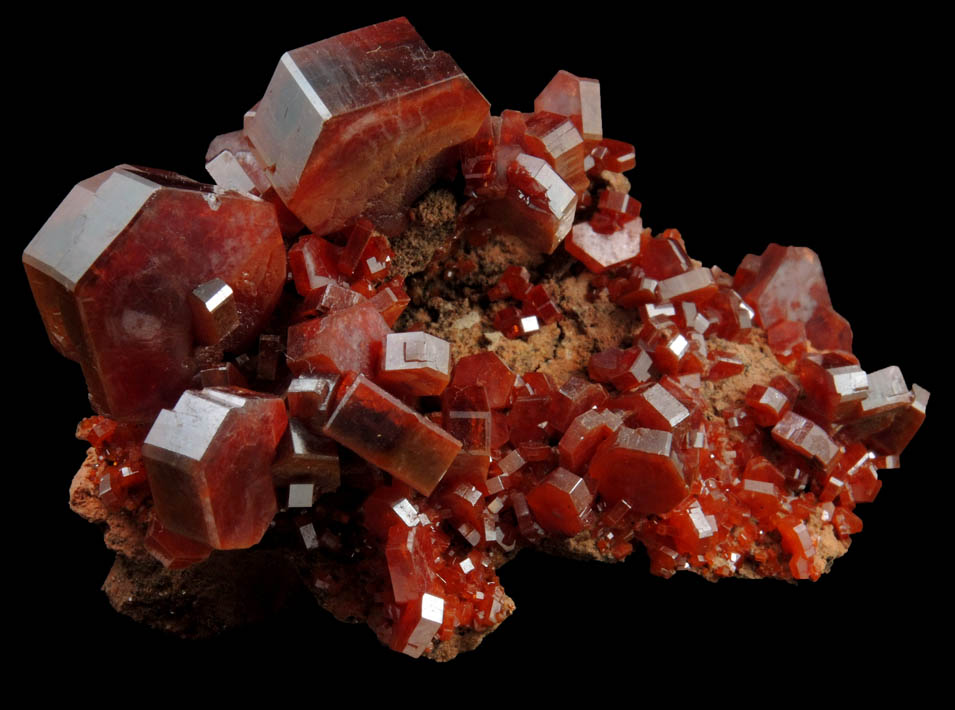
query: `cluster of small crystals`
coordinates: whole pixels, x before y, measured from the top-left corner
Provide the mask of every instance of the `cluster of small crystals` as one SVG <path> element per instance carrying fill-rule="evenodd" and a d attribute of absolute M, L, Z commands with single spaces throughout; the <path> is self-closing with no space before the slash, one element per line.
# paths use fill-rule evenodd
<path fill-rule="evenodd" d="M 827 563 L 818 547 L 827 526 L 843 541 L 863 527 L 854 506 L 874 499 L 881 486 L 877 470 L 899 467 L 899 455 L 923 422 L 928 393 L 916 384 L 910 391 L 896 366 L 866 374 L 851 351 L 851 329 L 832 309 L 818 257 L 808 249 L 770 245 L 761 256 L 747 255 L 734 277 L 692 263 L 676 230 L 668 230 L 656 237 L 645 236 L 635 255 L 592 278 L 593 297 L 606 296 L 622 307 L 638 309 L 642 325 L 630 349 L 595 353 L 588 366 L 591 379 L 610 384 L 618 391 L 603 408 L 623 416 L 597 436 L 602 441 L 587 470 L 603 500 L 597 545 L 620 558 L 629 551 L 629 541 L 636 538 L 648 548 L 653 573 L 668 577 L 680 569 L 695 569 L 712 577 L 733 576 L 745 565 L 758 576 L 817 579 Z M 731 353 L 712 346 L 713 338 L 752 344 L 762 337 L 753 327 L 761 327 L 782 370 L 766 382 L 751 384 L 742 402 L 713 416 L 705 396 L 706 384 L 743 374 L 747 365 Z M 645 467 L 652 459 L 661 472 L 656 483 L 629 473 L 628 465 Z"/>
<path fill-rule="evenodd" d="M 731 576 L 745 566 L 759 576 L 814 579 L 823 571 L 817 547 L 827 527 L 841 540 L 862 528 L 854 506 L 873 500 L 881 485 L 876 470 L 893 467 L 924 418 L 928 393 L 917 385 L 910 390 L 895 366 L 866 374 L 851 352 L 851 329 L 832 308 L 817 256 L 807 249 L 771 245 L 761 256 L 748 255 L 734 276 L 693 263 L 676 229 L 654 236 L 642 224 L 639 204 L 606 177 L 634 167 L 633 146 L 602 137 L 598 81 L 560 72 L 535 101 L 535 111 L 491 117 L 483 100 L 447 56 L 429 52 L 405 20 L 395 20 L 286 54 L 266 98 L 246 118 L 247 130 L 215 138 L 206 158 L 219 187 L 200 185 L 180 176 L 124 166 L 81 183 L 23 255 L 53 345 L 82 365 L 99 415 L 83 420 L 76 431 L 98 455 L 92 484 L 105 507 L 130 514 L 146 528 L 145 549 L 169 569 L 201 563 L 214 551 L 251 547 L 268 534 L 291 542 L 310 560 L 314 590 L 325 595 L 356 593 L 341 571 L 350 568 L 373 606 L 367 622 L 391 648 L 414 656 L 466 629 L 485 630 L 505 619 L 511 607 L 494 569 L 521 546 L 583 535 L 608 557 L 625 559 L 637 539 L 647 547 L 655 575 L 691 568 L 712 577 Z M 516 234 L 546 254 L 561 245 L 592 274 L 590 295 L 639 312 L 640 326 L 624 346 L 592 354 L 586 371 L 559 383 L 543 372 L 515 373 L 491 351 L 452 360 L 450 343 L 420 330 L 393 331 L 410 300 L 377 218 L 395 205 L 365 191 L 373 183 L 363 158 L 344 170 L 331 118 L 302 155 L 284 155 L 290 135 L 275 104 L 289 81 L 305 81 L 299 63 L 338 77 L 337 51 L 354 66 L 349 77 L 376 76 L 383 58 L 366 49 L 374 44 L 427 62 L 376 87 L 355 86 L 337 116 L 378 116 L 388 131 L 365 137 L 386 162 L 405 151 L 387 143 L 393 117 L 439 116 L 434 146 L 416 123 L 412 142 L 433 173 L 463 130 L 474 136 L 457 151 L 468 194 L 460 225 L 473 244 L 494 229 Z M 563 315 L 525 267 L 514 265 L 490 288 L 490 300 L 515 299 L 493 318 L 507 337 L 520 337 Z M 748 366 L 733 348 L 765 338 L 779 363 L 778 373 L 752 386 L 729 410 L 713 413 L 712 387 L 745 374 Z M 314 174 L 331 163 L 346 206 L 340 209 Z M 171 215 L 182 213 L 183 239 L 170 246 Z M 448 275 L 475 269 L 466 258 L 449 266 Z M 202 247 L 185 258 L 189 240 Z"/>
<path fill-rule="evenodd" d="M 546 325 L 559 321 L 563 316 L 559 308 L 550 297 L 542 285 L 531 285 L 529 271 L 523 266 L 512 266 L 505 270 L 496 283 L 487 293 L 492 302 L 512 297 L 521 302 L 521 309 L 511 305 L 504 306 L 494 314 L 494 326 L 508 338 L 513 339 L 539 331 L 541 322 Z"/>
<path fill-rule="evenodd" d="M 534 101 L 534 111 L 529 114 L 507 109 L 498 117 L 488 114 L 478 134 L 461 146 L 461 167 L 469 200 L 461 210 L 462 231 L 472 243 L 480 243 L 494 233 L 502 231 L 517 235 L 541 252 L 551 254 L 571 231 L 576 214 L 592 206 L 591 179 L 600 177 L 604 171 L 618 174 L 635 167 L 635 153 L 632 145 L 603 137 L 599 82 L 560 70 Z"/>

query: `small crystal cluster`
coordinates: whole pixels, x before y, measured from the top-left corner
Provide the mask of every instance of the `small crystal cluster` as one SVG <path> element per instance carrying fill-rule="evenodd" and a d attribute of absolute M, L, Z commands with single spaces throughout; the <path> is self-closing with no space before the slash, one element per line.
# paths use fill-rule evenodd
<path fill-rule="evenodd" d="M 82 366 L 96 415 L 82 421 L 76 431 L 98 454 L 89 474 L 101 505 L 142 525 L 145 550 L 170 571 L 200 564 L 212 554 L 255 546 L 268 536 L 295 557 L 320 601 L 358 597 L 367 623 L 390 648 L 417 657 L 462 634 L 487 632 L 514 610 L 494 570 L 524 546 L 559 547 L 572 539 L 597 559 L 621 560 L 642 542 L 657 576 L 690 569 L 712 580 L 733 575 L 816 580 L 863 526 L 854 509 L 879 493 L 879 469 L 891 469 L 924 420 L 928 391 L 907 384 L 896 366 L 866 372 L 853 354 L 850 325 L 833 310 L 819 260 L 810 249 L 772 244 L 760 255 L 747 255 L 733 275 L 692 261 L 677 230 L 650 233 L 621 173 L 636 166 L 633 146 L 602 136 L 599 82 L 560 71 L 534 101 L 534 112 L 490 115 L 488 104 L 448 55 L 430 50 L 406 20 L 398 18 L 284 54 L 263 99 L 246 114 L 243 130 L 215 138 L 205 158 L 215 186 L 163 171 L 121 166 L 79 183 L 23 252 L 27 275 L 52 345 Z M 540 254 L 562 256 L 588 285 L 587 298 L 634 314 L 639 324 L 618 346 L 590 352 L 586 368 L 559 380 L 540 366 L 518 373 L 492 351 L 453 356 L 455 345 L 402 315 L 413 300 L 394 264 L 410 206 L 434 181 L 460 169 L 464 196 L 456 235 L 439 258 L 509 233 Z M 482 316 L 509 339 L 529 339 L 573 314 L 526 264 L 514 264 L 494 275 L 485 297 L 497 310 Z M 462 258 L 448 273 L 471 273 L 477 264 Z"/>

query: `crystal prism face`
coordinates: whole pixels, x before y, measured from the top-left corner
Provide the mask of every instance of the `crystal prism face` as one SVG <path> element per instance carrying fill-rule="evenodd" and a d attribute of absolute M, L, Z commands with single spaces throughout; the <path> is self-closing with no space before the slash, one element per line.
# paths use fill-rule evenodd
<path fill-rule="evenodd" d="M 595 454 L 590 467 L 590 475 L 598 481 L 598 491 L 610 501 L 626 500 L 639 512 L 663 514 L 669 511 L 686 496 L 689 491 L 681 461 L 675 455 L 672 433 L 644 428 L 631 429 L 627 427 L 620 427 L 611 440 Z"/>
<path fill-rule="evenodd" d="M 368 461 L 393 475 L 425 495 L 430 495 L 450 466 L 461 447 L 461 442 L 395 398 L 360 374 L 352 385 L 342 395 L 338 405 L 331 415 L 323 431 L 326 435 L 357 453 Z"/>
<path fill-rule="evenodd" d="M 214 183 L 224 189 L 246 192 L 259 196 L 273 204 L 283 235 L 293 236 L 302 231 L 304 226 L 285 205 L 276 193 L 264 170 L 256 158 L 251 145 L 241 130 L 217 136 L 210 144 L 206 156 L 206 170 L 213 179 Z"/>
<path fill-rule="evenodd" d="M 534 101 L 535 111 L 547 111 L 570 117 L 582 135 L 584 140 L 590 142 L 599 142 L 603 136 L 599 81 L 579 77 L 561 69 Z"/>
<path fill-rule="evenodd" d="M 342 228 L 349 219 L 364 211 L 383 231 L 394 231 L 401 211 L 433 182 L 447 160 L 447 150 L 476 134 L 490 106 L 447 53 L 431 51 L 406 19 L 399 18 L 327 39 L 284 54 L 254 115 L 246 123 L 245 131 L 280 198 L 314 233 L 325 234 Z"/>
<path fill-rule="evenodd" d="M 333 312 L 323 317 L 289 327 L 287 358 L 289 367 L 295 374 L 302 375 L 310 373 L 344 373 L 348 371 L 358 371 L 372 376 L 376 371 L 386 337 L 391 331 L 381 315 L 370 303 L 361 303 L 354 306 Z"/>
<path fill-rule="evenodd" d="M 290 416 L 299 419 L 315 432 L 319 432 L 327 420 L 333 407 L 333 395 L 340 378 L 336 375 L 304 375 L 294 379 L 289 383 L 286 393 L 286 400 Z"/>
<path fill-rule="evenodd" d="M 280 398 L 237 388 L 208 388 L 203 390 L 185 392 L 172 410 L 162 410 L 145 439 L 143 454 L 156 511 L 165 528 L 175 533 L 217 549 L 248 548 L 260 541 L 277 509 L 272 479 L 271 464 L 288 421 L 285 408 Z"/>
<path fill-rule="evenodd" d="M 192 355 L 196 337 L 188 297 L 198 286 L 217 278 L 232 286 L 237 322 L 222 344 L 230 348 L 246 344 L 260 331 L 277 303 L 285 278 L 285 251 L 272 206 L 257 198 L 204 185 L 171 173 L 121 166 L 77 184 L 24 251 L 23 259 L 32 290 L 52 344 L 65 356 L 81 364 L 95 410 L 119 420 L 149 422 L 162 407 L 173 404 L 199 369 Z"/>
<path fill-rule="evenodd" d="M 263 197 L 272 187 L 267 175 L 255 158 L 252 147 L 241 131 L 235 131 L 218 136 L 210 143 L 206 156 L 206 169 L 216 184 L 223 188 L 246 192 Z"/>
<path fill-rule="evenodd" d="M 450 381 L 450 344 L 446 341 L 426 333 L 418 332 L 391 333 L 386 336 L 383 355 L 377 379 L 379 383 L 395 392 L 421 396 L 430 395 L 440 395 Z"/>
<path fill-rule="evenodd" d="M 144 540 L 144 548 L 167 569 L 182 569 L 205 560 L 213 549 L 202 543 L 176 534 L 165 528 L 159 519 L 154 519 L 150 524 Z"/>
<path fill-rule="evenodd" d="M 340 461 L 337 447 L 334 441 L 315 433 L 301 420 L 291 418 L 287 429 L 279 444 L 277 454 L 272 465 L 272 475 L 277 486 L 289 486 L 288 507 L 310 507 L 319 494 L 336 490 L 340 484 Z M 299 505 L 304 497 L 308 497 L 309 501 L 306 505 Z"/>
<path fill-rule="evenodd" d="M 777 244 L 770 244 L 762 255 L 748 262 L 745 284 L 740 290 L 741 294 L 754 309 L 761 325 L 766 329 L 785 321 L 804 324 L 809 341 L 817 348 L 851 351 L 852 332 L 848 322 L 833 310 L 819 258 L 812 250 L 804 247 L 783 247 Z"/>
<path fill-rule="evenodd" d="M 189 304 L 192 311 L 194 329 L 198 341 L 207 345 L 213 345 L 222 341 L 238 324 L 238 318 L 233 291 L 222 279 L 217 277 L 195 288 L 189 295 Z"/>

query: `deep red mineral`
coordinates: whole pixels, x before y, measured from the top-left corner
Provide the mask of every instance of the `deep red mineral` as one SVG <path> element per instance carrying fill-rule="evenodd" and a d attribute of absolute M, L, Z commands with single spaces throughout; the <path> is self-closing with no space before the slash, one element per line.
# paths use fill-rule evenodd
<path fill-rule="evenodd" d="M 95 410 L 119 420 L 149 422 L 163 406 L 172 405 L 199 369 L 193 352 L 196 330 L 187 297 L 196 288 L 216 277 L 232 287 L 238 323 L 217 344 L 224 348 L 245 348 L 263 327 L 277 303 L 285 278 L 285 252 L 274 209 L 267 203 L 243 193 L 224 191 L 168 172 L 122 166 L 79 183 L 26 248 L 23 258 L 27 274 L 51 341 L 62 354 L 81 364 Z"/>
<path fill-rule="evenodd" d="M 475 134 L 488 110 L 489 105 L 447 53 L 431 51 L 407 20 L 399 18 L 330 38 L 283 54 L 262 100 L 246 118 L 244 132 L 279 197 L 299 219 L 318 235 L 339 230 L 352 218 L 365 211 L 387 234 L 399 231 L 405 222 L 403 211 L 454 162 L 453 148 Z"/>
<path fill-rule="evenodd" d="M 650 230 L 622 172 L 636 167 L 634 146 L 604 136 L 599 81 L 560 71 L 534 100 L 534 111 L 489 114 L 487 102 L 448 55 L 429 49 L 407 21 L 399 18 L 285 53 L 262 100 L 245 115 L 244 131 L 215 138 L 206 157 L 215 188 L 169 173 L 122 166 L 78 184 L 26 249 L 22 259 L 53 346 L 82 365 L 95 411 L 76 431 L 94 450 L 73 486 L 87 497 L 84 515 L 136 533 L 134 554 L 153 557 L 157 575 L 203 574 L 239 548 L 265 549 L 280 558 L 337 617 L 366 621 L 383 644 L 408 655 L 447 658 L 474 645 L 514 610 L 495 571 L 525 546 L 608 562 L 625 559 L 642 543 L 655 576 L 691 570 L 707 578 L 819 579 L 863 527 L 856 506 L 873 500 L 925 418 L 928 392 L 892 366 L 869 372 L 852 352 L 852 328 L 834 309 L 818 256 L 808 248 L 771 245 L 760 255 L 748 254 L 732 275 L 692 260 L 680 231 Z M 458 169 L 463 181 L 431 191 L 408 212 L 420 193 Z"/>
<path fill-rule="evenodd" d="M 248 548 L 260 541 L 276 511 L 271 466 L 279 442 L 288 424 L 286 409 L 279 398 L 237 388 L 207 388 L 199 391 L 186 390 L 173 410 L 160 411 L 143 444 L 143 455 L 155 508 L 163 527 L 174 533 L 217 549 Z"/>

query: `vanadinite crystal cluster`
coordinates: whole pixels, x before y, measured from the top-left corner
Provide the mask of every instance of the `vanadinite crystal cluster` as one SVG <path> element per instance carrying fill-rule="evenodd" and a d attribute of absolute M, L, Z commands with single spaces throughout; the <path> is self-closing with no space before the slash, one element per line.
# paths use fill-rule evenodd
<path fill-rule="evenodd" d="M 858 505 L 871 502 L 924 420 L 929 393 L 892 366 L 867 371 L 852 352 L 852 330 L 830 299 L 819 258 L 808 248 L 773 244 L 744 258 L 733 274 L 696 262 L 676 229 L 652 233 L 624 174 L 637 165 L 634 146 L 603 135 L 599 81 L 559 70 L 533 101 L 533 110 L 496 113 L 450 56 L 430 49 L 407 20 L 398 18 L 284 53 L 260 101 L 235 122 L 242 129 L 213 138 L 205 157 L 211 185 L 163 170 L 122 165 L 79 182 L 23 252 L 26 274 L 53 347 L 82 367 L 94 412 L 76 431 L 92 447 L 70 490 L 73 510 L 108 527 L 107 544 L 120 554 L 105 586 L 115 608 L 166 629 L 147 613 L 149 589 L 214 587 L 222 596 L 249 593 L 238 577 L 253 569 L 283 585 L 290 570 L 340 619 L 363 620 L 392 650 L 444 660 L 473 647 L 515 609 L 495 571 L 526 546 L 580 558 L 619 562 L 643 545 L 653 574 L 816 580 L 862 528 Z M 215 624 L 192 620 L 192 633 L 242 622 L 227 610 L 248 608 L 233 601 L 218 608 Z M 124 601 L 131 585 L 139 592 L 135 607 Z"/>

